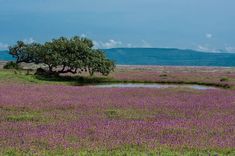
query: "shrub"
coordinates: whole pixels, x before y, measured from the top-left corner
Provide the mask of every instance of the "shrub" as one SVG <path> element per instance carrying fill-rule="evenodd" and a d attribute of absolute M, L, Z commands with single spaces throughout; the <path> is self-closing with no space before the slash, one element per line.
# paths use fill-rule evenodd
<path fill-rule="evenodd" d="M 220 82 L 226 82 L 230 80 L 227 78 L 222 78 L 221 77 Z"/>
<path fill-rule="evenodd" d="M 15 62 L 11 61 L 12 62 L 7 62 L 6 65 L 5 64 L 3 68 L 6 69 L 21 69 L 20 65 Z"/>

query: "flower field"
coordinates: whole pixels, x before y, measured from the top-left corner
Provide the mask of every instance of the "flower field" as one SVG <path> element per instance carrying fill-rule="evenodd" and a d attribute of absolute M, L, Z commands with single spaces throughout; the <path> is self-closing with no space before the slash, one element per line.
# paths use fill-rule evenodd
<path fill-rule="evenodd" d="M 233 68 L 228 68 L 206 67 L 178 67 L 150 66 L 122 66 L 117 68 L 117 70 L 111 75 L 116 79 L 126 81 L 137 81 L 148 82 L 152 82 L 179 83 L 186 83 L 201 84 L 208 85 L 229 86 L 234 87 L 235 85 L 235 69 Z"/>
<path fill-rule="evenodd" d="M 72 155 L 119 155 L 144 155 L 167 155 L 171 156 L 192 155 L 218 155 L 235 156 L 235 96 L 234 83 L 235 77 L 233 69 L 208 69 L 204 68 L 200 69 L 189 68 L 185 69 L 173 67 L 144 68 L 124 68 L 119 68 L 110 76 L 116 80 L 125 81 L 193 83 L 226 84 L 231 85 L 230 89 L 219 88 L 206 90 L 198 90 L 187 88 L 164 88 L 160 89 L 152 88 L 99 88 L 88 86 L 78 86 L 70 85 L 75 83 L 67 83 L 70 81 L 57 80 L 59 81 L 36 79 L 32 74 L 27 75 L 22 71 L 10 71 L 0 70 L 0 155 Z"/>
<path fill-rule="evenodd" d="M 129 153 L 134 152 L 145 154 L 148 152 L 153 154 L 168 155 L 188 155 L 201 153 L 206 155 L 216 153 L 223 155 L 233 155 L 235 151 L 235 91 L 220 89 L 201 91 L 189 89 L 157 89 L 135 88 L 104 88 L 82 87 L 50 85 L 8 84 L 2 85 L 0 87 L 0 150 L 2 154 L 15 154 L 19 153 L 24 154 L 40 155 L 44 152 L 50 155 L 50 151 L 57 151 L 62 155 L 69 152 L 73 153 L 84 151 L 83 155 L 94 153 L 99 154 L 109 155 L 111 151 L 118 155 L 122 155 L 123 150 Z"/>

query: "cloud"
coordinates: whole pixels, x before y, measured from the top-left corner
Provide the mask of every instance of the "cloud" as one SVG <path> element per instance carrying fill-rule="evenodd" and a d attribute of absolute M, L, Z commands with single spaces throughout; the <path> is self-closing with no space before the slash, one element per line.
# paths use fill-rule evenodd
<path fill-rule="evenodd" d="M 134 46 L 130 43 L 128 43 L 127 46 L 129 48 L 133 48 Z"/>
<path fill-rule="evenodd" d="M 98 41 L 94 41 L 94 44 L 96 48 L 104 49 L 115 48 L 122 47 L 123 45 L 121 41 L 118 41 L 111 39 L 110 40 L 106 42 Z"/>
<path fill-rule="evenodd" d="M 112 39 L 109 40 L 105 42 L 99 41 L 93 41 L 96 48 L 102 49 L 117 48 L 122 48 L 120 47 L 125 48 L 125 47 L 129 48 L 148 48 L 152 47 L 150 43 L 144 40 L 143 40 L 138 43 L 132 44 L 134 43 L 124 43 L 121 41 L 119 41 Z"/>
<path fill-rule="evenodd" d="M 22 41 L 28 44 L 30 44 L 36 42 L 31 36 L 30 38 L 26 39 L 25 39 Z"/>
<path fill-rule="evenodd" d="M 9 45 L 7 44 L 1 43 L 0 41 L 0 50 L 4 50 L 8 49 Z"/>
<path fill-rule="evenodd" d="M 125 47 L 132 48 L 151 48 L 152 46 L 150 43 L 144 40 L 141 41 L 141 42 L 137 44 L 127 43 Z"/>
<path fill-rule="evenodd" d="M 214 48 L 207 44 L 203 44 L 205 45 L 198 45 L 196 49 L 195 50 L 203 52 L 207 52 L 220 53 L 235 53 L 235 47 L 233 46 L 228 46 L 228 45 L 224 47 L 218 48 Z"/>
<path fill-rule="evenodd" d="M 208 51 L 209 50 L 208 47 L 202 45 L 198 45 L 197 50 L 202 51 Z"/>
<path fill-rule="evenodd" d="M 208 45 L 198 45 L 196 49 L 196 50 L 204 52 L 220 52 L 220 50 L 213 48 L 212 48 Z"/>
<path fill-rule="evenodd" d="M 152 47 L 151 44 L 144 40 L 142 40 L 142 43 L 140 47 L 145 48 L 151 48 Z"/>
<path fill-rule="evenodd" d="M 89 35 L 83 33 L 84 34 L 79 35 L 83 38 L 85 38 Z"/>
<path fill-rule="evenodd" d="M 204 36 L 206 36 L 206 38 L 210 39 L 214 36 L 210 33 L 208 33 Z"/>
<path fill-rule="evenodd" d="M 225 51 L 228 52 L 235 53 L 235 47 L 230 46 L 226 46 L 228 47 L 225 47 Z"/>

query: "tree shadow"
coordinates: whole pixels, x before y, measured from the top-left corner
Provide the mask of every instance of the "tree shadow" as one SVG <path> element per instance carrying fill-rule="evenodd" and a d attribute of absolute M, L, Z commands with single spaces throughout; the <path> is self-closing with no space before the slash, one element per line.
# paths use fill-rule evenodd
<path fill-rule="evenodd" d="M 35 75 L 35 78 L 39 80 L 51 82 L 64 82 L 74 86 L 80 86 L 91 85 L 106 83 L 110 83 L 114 81 L 112 78 L 108 77 L 97 77 L 81 76 L 77 76 L 53 75 Z"/>

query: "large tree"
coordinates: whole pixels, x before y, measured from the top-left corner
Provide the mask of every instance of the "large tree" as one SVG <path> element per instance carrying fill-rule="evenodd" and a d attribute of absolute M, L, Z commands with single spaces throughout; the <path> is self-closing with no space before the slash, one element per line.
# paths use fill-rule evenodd
<path fill-rule="evenodd" d="M 16 63 L 26 62 L 27 63 L 45 63 L 48 67 L 48 73 L 58 73 L 56 74 L 65 73 L 71 73 L 75 74 L 84 71 L 88 71 L 92 76 L 96 72 L 100 73 L 104 75 L 108 75 L 112 71 L 113 71 L 115 66 L 114 62 L 108 59 L 105 55 L 103 51 L 94 48 L 93 42 L 89 39 L 85 38 L 81 38 L 77 36 L 70 38 L 63 37 L 41 44 L 35 43 L 27 44 L 19 40 L 16 45 L 12 46 L 9 50 L 11 55 L 16 58 Z"/>

